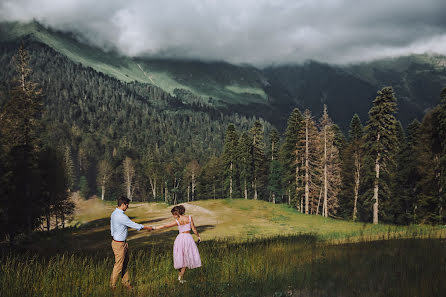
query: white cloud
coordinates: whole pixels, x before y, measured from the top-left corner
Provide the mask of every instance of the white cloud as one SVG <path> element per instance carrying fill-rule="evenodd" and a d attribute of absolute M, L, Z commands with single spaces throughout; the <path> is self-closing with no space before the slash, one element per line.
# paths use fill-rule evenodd
<path fill-rule="evenodd" d="M 116 48 L 124 54 L 133 56 L 152 55 L 229 61 L 235 63 L 251 63 L 259 65 L 300 62 L 311 59 L 335 63 L 347 63 L 374 59 L 383 57 L 430 51 L 446 55 L 446 17 L 446 0 L 378 0 L 372 1 L 358 0 L 280 1 L 254 0 L 185 0 L 181 1 L 135 0 L 122 1 L 106 0 L 87 1 L 83 0 L 36 1 L 32 0 L 3 0 L 0 4 L 0 20 L 15 21 L 29 21 L 34 19 L 50 27 L 77 33 L 92 44 L 106 48 Z"/>

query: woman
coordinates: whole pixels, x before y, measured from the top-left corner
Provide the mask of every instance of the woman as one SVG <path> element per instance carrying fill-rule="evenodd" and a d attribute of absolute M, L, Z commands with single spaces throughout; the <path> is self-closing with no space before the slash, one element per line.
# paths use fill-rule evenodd
<path fill-rule="evenodd" d="M 179 270 L 178 279 L 180 283 L 184 283 L 184 274 L 187 268 L 191 269 L 201 267 L 201 261 L 198 249 L 190 232 L 191 228 L 198 238 L 199 243 L 201 239 L 195 227 L 192 217 L 184 215 L 185 211 L 185 206 L 179 205 L 172 208 L 171 212 L 175 220 L 176 221 L 159 227 L 154 226 L 153 230 L 168 228 L 178 225 L 179 233 L 175 240 L 173 250 L 174 268 Z"/>

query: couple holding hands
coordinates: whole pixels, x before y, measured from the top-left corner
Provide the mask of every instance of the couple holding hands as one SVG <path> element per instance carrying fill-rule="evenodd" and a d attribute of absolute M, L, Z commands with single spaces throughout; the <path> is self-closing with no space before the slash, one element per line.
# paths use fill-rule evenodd
<path fill-rule="evenodd" d="M 173 250 L 174 268 L 179 270 L 178 280 L 181 284 L 185 282 L 183 278 L 186 268 L 193 269 L 201 266 L 201 261 L 198 249 L 189 230 L 192 230 L 197 235 L 199 243 L 201 239 L 195 227 L 192 217 L 184 215 L 185 211 L 184 206 L 180 205 L 173 207 L 171 211 L 175 221 L 162 226 L 145 226 L 134 222 L 125 214 L 130 202 L 129 198 L 123 197 L 118 198 L 118 206 L 111 215 L 111 234 L 113 238 L 111 245 L 115 256 L 115 262 L 112 274 L 110 280 L 110 285 L 113 290 L 116 286 L 116 282 L 120 277 L 124 287 L 131 289 L 133 288 L 130 283 L 127 269 L 129 257 L 128 254 L 128 244 L 126 240 L 128 233 L 128 227 L 140 230 L 144 229 L 148 231 L 169 228 L 178 225 L 179 233 L 175 240 Z"/>

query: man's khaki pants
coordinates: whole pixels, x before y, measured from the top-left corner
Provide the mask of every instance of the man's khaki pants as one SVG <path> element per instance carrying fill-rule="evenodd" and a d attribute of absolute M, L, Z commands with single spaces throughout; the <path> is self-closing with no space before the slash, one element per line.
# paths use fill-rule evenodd
<path fill-rule="evenodd" d="M 127 267 L 129 259 L 128 254 L 128 242 L 118 242 L 113 240 L 111 244 L 115 257 L 115 262 L 113 270 L 111 275 L 110 282 L 110 287 L 115 288 L 118 278 L 121 278 L 122 283 L 125 287 L 130 285 Z"/>

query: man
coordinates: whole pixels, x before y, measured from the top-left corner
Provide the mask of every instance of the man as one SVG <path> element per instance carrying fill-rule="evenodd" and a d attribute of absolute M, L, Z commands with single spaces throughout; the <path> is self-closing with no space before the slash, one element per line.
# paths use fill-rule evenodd
<path fill-rule="evenodd" d="M 110 286 L 112 289 L 116 288 L 116 283 L 121 273 L 121 279 L 122 283 L 126 288 L 131 289 L 133 288 L 130 283 L 127 269 L 129 257 L 128 256 L 128 244 L 126 241 L 128 233 L 128 227 L 130 227 L 139 230 L 143 229 L 151 231 L 152 227 L 140 225 L 134 222 L 124 213 L 127 209 L 130 201 L 128 198 L 121 196 L 118 200 L 118 206 L 111 215 L 111 234 L 113 238 L 111 245 L 115 256 L 115 262 L 112 274 L 110 280 Z"/>

